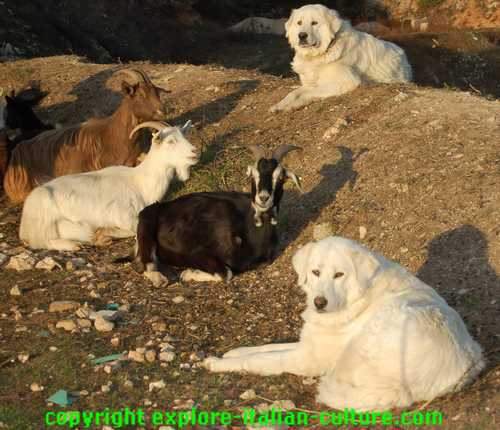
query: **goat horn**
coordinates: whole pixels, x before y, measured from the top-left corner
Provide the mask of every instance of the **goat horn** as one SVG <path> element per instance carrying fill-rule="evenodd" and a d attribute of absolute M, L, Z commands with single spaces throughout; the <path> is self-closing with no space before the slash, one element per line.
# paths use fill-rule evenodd
<path fill-rule="evenodd" d="M 167 123 L 159 121 L 146 121 L 136 126 L 131 132 L 129 136 L 129 138 L 133 138 L 132 137 L 139 129 L 146 128 L 152 128 L 160 132 L 165 129 L 165 128 L 170 127 Z"/>
<path fill-rule="evenodd" d="M 153 85 L 150 79 L 147 74 L 143 71 L 139 69 L 122 69 L 117 72 L 118 73 L 122 73 L 128 75 L 128 76 L 137 80 L 141 80 L 146 83 L 152 85 Z"/>
<path fill-rule="evenodd" d="M 262 147 L 259 145 L 248 145 L 249 150 L 250 149 L 254 156 L 257 161 L 261 159 L 266 157 L 266 150 Z"/>
<path fill-rule="evenodd" d="M 290 152 L 296 150 L 302 150 L 303 148 L 297 146 L 284 144 L 286 145 L 281 145 L 273 151 L 272 157 L 275 159 L 279 162 L 281 162 L 284 157 Z"/>

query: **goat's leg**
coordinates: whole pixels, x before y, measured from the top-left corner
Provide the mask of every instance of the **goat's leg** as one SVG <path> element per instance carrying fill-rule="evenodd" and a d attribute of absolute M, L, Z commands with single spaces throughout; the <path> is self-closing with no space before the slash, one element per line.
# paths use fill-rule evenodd
<path fill-rule="evenodd" d="M 65 219 L 57 221 L 58 238 L 67 240 L 72 241 L 84 243 L 92 243 L 94 236 L 94 229 L 91 225 L 83 223 L 73 222 Z"/>
<path fill-rule="evenodd" d="M 303 376 L 316 376 L 321 373 L 316 363 L 311 359 L 307 350 L 302 347 L 300 343 L 290 344 L 297 347 L 290 349 L 280 351 L 264 352 L 239 356 L 240 357 L 226 358 L 209 357 L 202 362 L 204 367 L 213 372 L 248 372 L 263 375 L 277 375 L 285 372 Z"/>
<path fill-rule="evenodd" d="M 282 351 L 296 348 L 298 346 L 294 343 L 277 343 L 275 344 L 268 344 L 259 346 L 251 347 L 242 347 L 236 348 L 227 352 L 223 356 L 223 358 L 233 358 L 256 353 Z"/>
<path fill-rule="evenodd" d="M 210 282 L 221 282 L 225 280 L 230 281 L 233 275 L 233 274 L 230 268 L 228 267 L 221 261 L 216 258 L 203 255 L 198 256 L 194 256 L 190 258 L 190 265 L 196 269 L 191 268 L 183 271 L 180 276 L 181 281 Z"/>

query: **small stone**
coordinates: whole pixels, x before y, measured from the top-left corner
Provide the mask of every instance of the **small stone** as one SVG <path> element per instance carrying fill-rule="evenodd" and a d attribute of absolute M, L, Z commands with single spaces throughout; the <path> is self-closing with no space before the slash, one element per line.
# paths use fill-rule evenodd
<path fill-rule="evenodd" d="M 160 272 L 158 271 L 145 271 L 144 273 L 144 277 L 150 281 L 153 285 L 155 287 L 160 287 L 164 285 L 168 284 L 168 278 Z"/>
<path fill-rule="evenodd" d="M 66 262 L 66 270 L 71 271 L 72 271 L 78 268 L 85 267 L 86 263 L 84 259 L 82 258 L 72 258 L 72 259 Z"/>
<path fill-rule="evenodd" d="M 167 328 L 166 323 L 162 322 L 156 322 L 152 324 L 152 327 L 155 332 L 165 332 Z"/>
<path fill-rule="evenodd" d="M 160 361 L 165 362 L 170 362 L 174 360 L 176 355 L 175 354 L 174 352 L 170 351 L 163 351 L 165 352 L 160 352 L 159 357 Z"/>
<path fill-rule="evenodd" d="M 362 241 L 366 236 L 367 234 L 367 230 L 365 226 L 360 226 L 359 229 L 359 236 Z"/>
<path fill-rule="evenodd" d="M 150 406 L 152 405 L 152 401 L 148 399 L 144 399 L 143 403 L 145 407 L 146 406 Z"/>
<path fill-rule="evenodd" d="M 133 382 L 129 380 L 125 380 L 123 384 L 126 389 L 130 389 L 134 388 L 134 386 Z"/>
<path fill-rule="evenodd" d="M 61 320 L 57 322 L 56 327 L 57 328 L 61 328 L 67 331 L 72 331 L 76 329 L 76 323 L 72 320 Z"/>
<path fill-rule="evenodd" d="M 408 252 L 409 250 L 409 249 L 405 247 L 401 247 L 400 250 L 401 253 L 404 254 Z"/>
<path fill-rule="evenodd" d="M 202 353 L 204 352 L 194 352 L 190 354 L 190 361 L 197 362 L 198 362 L 204 359 L 205 357 L 206 356 Z"/>
<path fill-rule="evenodd" d="M 81 305 L 77 302 L 73 301 L 53 301 L 49 306 L 49 312 L 62 312 L 69 311 L 75 309 L 76 309 Z"/>
<path fill-rule="evenodd" d="M 106 384 L 101 386 L 101 392 L 106 393 L 110 392 L 112 384 L 112 382 L 111 381 Z"/>
<path fill-rule="evenodd" d="M 98 315 L 95 320 L 94 325 L 96 330 L 102 332 L 108 332 L 113 330 L 115 326 L 116 325 L 112 322 L 107 320 L 100 315 Z"/>
<path fill-rule="evenodd" d="M 313 229 L 313 239 L 317 241 L 321 240 L 329 236 L 333 235 L 333 229 L 331 223 L 327 222 L 324 223 L 316 224 Z"/>
<path fill-rule="evenodd" d="M 150 362 L 154 362 L 156 358 L 156 352 L 153 350 L 147 350 L 145 353 L 145 357 L 146 361 Z"/>
<path fill-rule="evenodd" d="M 22 294 L 20 288 L 16 285 L 10 289 L 10 295 L 13 296 L 21 296 Z"/>
<path fill-rule="evenodd" d="M 90 328 L 92 327 L 92 323 L 90 320 L 86 319 L 79 318 L 78 320 L 77 318 L 77 323 L 79 327 L 84 328 Z"/>
<path fill-rule="evenodd" d="M 112 346 L 117 347 L 120 345 L 120 339 L 117 337 L 113 337 L 110 342 Z"/>
<path fill-rule="evenodd" d="M 32 383 L 30 386 L 31 391 L 34 392 L 40 392 L 44 390 L 44 387 L 37 383 Z"/>
<path fill-rule="evenodd" d="M 49 349 L 51 352 L 54 352 L 58 350 L 59 349 L 55 346 L 50 346 Z"/>
<path fill-rule="evenodd" d="M 135 351 L 131 350 L 133 351 L 129 351 L 128 355 L 128 359 L 133 361 L 142 363 L 146 360 L 145 359 L 144 353 L 138 352 L 139 351 Z"/>
<path fill-rule="evenodd" d="M 0 253 L 0 266 L 1 266 L 7 262 L 9 258 L 6 254 Z"/>
<path fill-rule="evenodd" d="M 151 392 L 155 390 L 160 390 L 166 387 L 164 380 L 160 380 L 158 381 L 149 383 L 149 392 Z"/>
<path fill-rule="evenodd" d="M 18 271 L 33 270 L 35 263 L 35 259 L 31 255 L 26 252 L 17 255 L 10 258 L 9 262 L 5 268 Z"/>
<path fill-rule="evenodd" d="M 467 294 L 469 290 L 465 288 L 463 288 L 458 291 L 458 295 L 462 296 L 463 295 Z"/>
<path fill-rule="evenodd" d="M 250 389 L 245 391 L 238 397 L 243 400 L 252 400 L 256 398 L 256 394 L 254 390 L 252 389 Z"/>
<path fill-rule="evenodd" d="M 18 361 L 24 364 L 25 363 L 29 360 L 30 355 L 28 354 L 19 354 L 18 357 Z"/>
<path fill-rule="evenodd" d="M 180 304 L 180 303 L 184 302 L 185 298 L 182 296 L 177 296 L 172 299 L 172 302 L 176 304 Z"/>
<path fill-rule="evenodd" d="M 47 256 L 36 264 L 34 268 L 42 270 L 51 271 L 57 267 L 57 268 L 62 269 L 61 265 L 57 262 L 51 257 Z"/>
<path fill-rule="evenodd" d="M 105 365 L 103 369 L 105 373 L 110 374 L 111 374 L 112 370 L 112 366 L 108 365 Z"/>

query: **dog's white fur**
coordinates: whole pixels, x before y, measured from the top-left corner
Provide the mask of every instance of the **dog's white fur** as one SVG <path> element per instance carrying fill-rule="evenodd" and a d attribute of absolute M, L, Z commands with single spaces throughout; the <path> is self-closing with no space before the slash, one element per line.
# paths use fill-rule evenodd
<path fill-rule="evenodd" d="M 348 21 L 341 19 L 337 12 L 319 4 L 307 5 L 293 11 L 285 26 L 289 43 L 296 52 L 291 67 L 299 75 L 302 86 L 288 94 L 284 99 L 271 108 L 271 112 L 294 109 L 308 104 L 314 100 L 343 94 L 353 90 L 364 82 L 378 82 L 382 83 L 409 82 L 412 77 L 412 69 L 403 50 L 395 44 L 378 39 L 370 34 L 355 30 Z M 308 37 L 300 44 L 299 33 L 305 33 Z"/>
<path fill-rule="evenodd" d="M 307 244 L 293 256 L 293 266 L 298 275 L 298 283 L 307 293 L 307 307 L 302 316 L 304 323 L 299 343 L 273 344 L 256 347 L 239 348 L 228 352 L 222 358 L 208 357 L 203 364 L 211 371 L 245 371 L 265 375 L 280 374 L 284 372 L 307 376 L 321 376 L 317 400 L 337 409 L 352 408 L 360 410 L 383 410 L 394 407 L 405 407 L 417 401 L 429 400 L 449 392 L 456 391 L 474 379 L 485 365 L 480 346 L 472 339 L 459 315 L 432 289 L 397 264 L 389 261 L 353 241 L 338 237 L 328 237 L 320 241 Z M 313 301 L 319 297 L 326 299 L 328 304 L 319 312 Z"/>
<path fill-rule="evenodd" d="M 95 241 L 97 231 L 109 242 L 111 237 L 120 238 L 134 236 L 137 228 L 139 212 L 145 207 L 161 199 L 166 192 L 172 179 L 175 175 L 184 182 L 189 178 L 189 168 L 197 162 L 196 149 L 184 136 L 190 126 L 189 121 L 182 129 L 175 127 L 168 127 L 153 135 L 151 147 L 143 162 L 136 167 L 114 166 L 96 171 L 59 177 L 33 190 L 25 201 L 20 224 L 20 239 L 36 250 L 42 248 L 48 249 L 72 251 L 79 249 L 79 243 L 91 243 Z"/>

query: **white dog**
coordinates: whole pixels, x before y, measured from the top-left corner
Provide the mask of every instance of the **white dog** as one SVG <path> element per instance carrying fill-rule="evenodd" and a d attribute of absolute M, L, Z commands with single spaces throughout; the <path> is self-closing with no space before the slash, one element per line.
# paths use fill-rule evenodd
<path fill-rule="evenodd" d="M 386 83 L 407 82 L 412 79 L 412 71 L 404 51 L 395 44 L 381 40 L 369 34 L 353 29 L 348 21 L 341 19 L 336 11 L 319 4 L 315 5 L 307 5 L 293 11 L 285 26 L 289 43 L 296 52 L 292 64 L 293 70 L 299 75 L 302 86 L 292 92 L 280 102 L 271 108 L 271 112 L 294 109 L 305 105 L 314 100 L 343 94 L 353 90 L 366 81 Z"/>
<path fill-rule="evenodd" d="M 474 379 L 485 365 L 480 346 L 472 339 L 459 315 L 432 289 L 395 263 L 391 262 L 350 240 L 338 237 L 328 237 L 318 242 L 311 242 L 299 250 L 293 257 L 293 266 L 298 275 L 298 283 L 307 293 L 307 307 L 302 316 L 304 323 L 299 342 L 239 348 L 228 352 L 221 358 L 209 357 L 204 362 L 205 367 L 212 371 L 250 372 L 265 375 L 274 375 L 286 372 L 307 376 L 321 376 L 317 400 L 337 409 L 352 408 L 359 410 L 384 410 L 394 407 L 405 407 L 416 401 L 428 400 L 459 389 Z"/>

